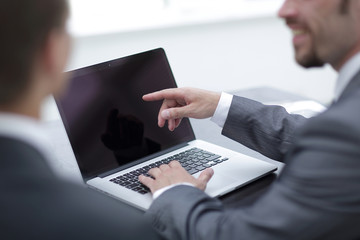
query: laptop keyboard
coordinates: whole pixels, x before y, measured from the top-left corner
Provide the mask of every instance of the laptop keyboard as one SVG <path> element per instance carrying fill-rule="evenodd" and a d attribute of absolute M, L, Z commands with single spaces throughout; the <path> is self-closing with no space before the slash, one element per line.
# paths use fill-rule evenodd
<path fill-rule="evenodd" d="M 132 190 L 137 192 L 141 194 L 145 194 L 151 191 L 145 186 L 138 181 L 138 176 L 142 174 L 146 176 L 151 177 L 147 172 L 152 168 L 158 167 L 163 164 L 167 164 L 173 160 L 177 160 L 190 174 L 194 174 L 212 166 L 216 165 L 229 159 L 198 148 L 193 148 L 156 162 L 128 173 L 119 176 L 111 179 L 110 181 L 114 183 Z"/>

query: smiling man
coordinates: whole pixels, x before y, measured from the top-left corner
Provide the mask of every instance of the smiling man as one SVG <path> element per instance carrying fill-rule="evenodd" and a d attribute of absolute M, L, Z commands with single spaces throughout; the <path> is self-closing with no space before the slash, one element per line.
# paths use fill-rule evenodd
<path fill-rule="evenodd" d="M 360 229 L 358 225 L 360 219 L 360 26 L 360 0 L 286 0 L 278 13 L 293 33 L 293 43 L 296 61 L 305 68 L 318 67 L 329 64 L 339 72 L 335 93 L 334 102 L 325 112 L 316 117 L 308 119 L 298 115 L 290 115 L 281 107 L 267 106 L 246 98 L 188 88 L 178 89 L 168 89 L 143 96 L 146 101 L 164 100 L 158 116 L 158 125 L 163 128 L 167 121 L 169 130 L 173 130 L 180 124 L 182 117 L 204 118 L 211 117 L 214 122 L 223 127 L 223 134 L 269 157 L 286 163 L 284 170 L 264 195 L 250 207 L 243 209 L 225 209 L 221 202 L 208 196 L 202 191 L 213 174 L 211 169 L 205 170 L 197 180 L 191 176 L 175 161 L 149 171 L 153 178 L 140 176 L 140 180 L 154 192 L 154 201 L 147 213 L 153 220 L 155 228 L 169 239 L 344 239 L 360 239 Z"/>

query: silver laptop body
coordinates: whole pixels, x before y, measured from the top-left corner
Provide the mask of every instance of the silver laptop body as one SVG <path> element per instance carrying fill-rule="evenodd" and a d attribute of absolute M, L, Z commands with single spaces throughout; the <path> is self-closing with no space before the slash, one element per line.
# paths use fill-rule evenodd
<path fill-rule="evenodd" d="M 84 181 L 90 186 L 102 192 L 143 210 L 148 209 L 152 201 L 151 193 L 136 180 L 139 174 L 146 173 L 148 169 L 173 160 L 179 160 L 184 167 L 196 177 L 207 167 L 213 167 L 215 174 L 207 186 L 206 193 L 213 197 L 223 195 L 233 190 L 262 177 L 276 170 L 276 166 L 201 140 L 196 140 L 189 119 L 184 119 L 179 127 L 173 132 L 168 131 L 166 127 L 160 129 L 157 125 L 157 117 L 161 102 L 144 102 L 141 97 L 145 94 L 167 88 L 175 88 L 176 84 L 163 48 L 149 51 L 106 62 L 72 71 L 69 87 L 63 97 L 56 99 L 68 136 Z"/>

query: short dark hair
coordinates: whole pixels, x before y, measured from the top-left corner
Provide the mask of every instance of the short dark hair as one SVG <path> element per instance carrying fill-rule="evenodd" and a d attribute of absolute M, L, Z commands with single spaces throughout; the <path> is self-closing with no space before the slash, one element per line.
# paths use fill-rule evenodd
<path fill-rule="evenodd" d="M 28 86 L 33 67 L 35 57 L 43 47 L 50 32 L 54 29 L 59 28 L 64 26 L 66 17 L 69 10 L 67 0 L 1 0 L 0 3 L 0 105 L 8 104 L 16 101 L 21 94 L 25 92 Z"/>

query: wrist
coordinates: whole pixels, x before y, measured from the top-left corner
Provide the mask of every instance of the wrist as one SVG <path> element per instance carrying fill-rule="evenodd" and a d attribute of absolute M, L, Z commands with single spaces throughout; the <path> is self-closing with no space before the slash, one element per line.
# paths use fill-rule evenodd
<path fill-rule="evenodd" d="M 208 117 L 213 117 L 213 116 L 215 113 L 218 105 L 221 98 L 221 96 L 222 94 L 217 92 L 213 92 L 211 98 L 211 103 L 210 108 L 211 106 L 210 116 Z"/>

